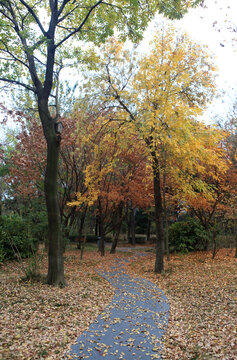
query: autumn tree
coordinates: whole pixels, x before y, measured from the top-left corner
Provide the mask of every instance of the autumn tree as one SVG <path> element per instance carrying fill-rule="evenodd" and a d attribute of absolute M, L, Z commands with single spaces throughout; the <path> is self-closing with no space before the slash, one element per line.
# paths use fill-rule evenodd
<path fill-rule="evenodd" d="M 85 144 L 80 141 L 82 135 L 86 132 L 89 125 L 93 120 L 92 116 L 81 111 L 68 118 L 61 118 L 64 130 L 64 135 L 61 143 L 59 164 L 58 169 L 58 183 L 60 216 L 62 225 L 67 236 L 71 227 L 85 216 L 85 208 L 81 209 L 77 209 L 74 207 L 69 208 L 66 204 L 73 199 L 77 191 L 85 192 L 84 179 L 84 171 L 89 159 L 89 152 Z M 43 188 L 46 159 L 46 142 L 42 133 L 42 128 L 37 120 L 33 117 L 27 126 L 25 118 L 23 115 L 17 119 L 18 126 L 21 122 L 21 129 L 18 130 L 18 134 L 15 140 L 15 144 L 9 151 L 9 156 L 5 159 L 9 169 L 8 175 L 5 180 L 9 184 L 14 188 L 14 197 L 20 194 L 21 198 L 27 199 L 40 197 L 43 193 Z M 78 145 L 74 140 L 78 139 Z"/>
<path fill-rule="evenodd" d="M 57 89 L 57 75 L 63 63 L 70 62 L 73 58 L 79 63 L 83 56 L 84 45 L 80 48 L 80 43 L 91 42 L 98 44 L 105 41 L 107 37 L 112 35 L 115 27 L 123 38 L 128 37 L 134 40 L 141 38 L 142 32 L 145 28 L 150 17 L 158 10 L 171 18 L 180 17 L 189 7 L 198 4 L 198 0 L 170 2 L 165 0 L 161 2 L 151 0 L 147 2 L 129 1 L 118 1 L 107 3 L 101 0 L 93 2 L 82 3 L 70 0 L 52 0 L 44 2 L 17 0 L 1 0 L 0 5 L 1 20 L 0 47 L 1 58 L 0 73 L 0 82 L 18 86 L 34 93 L 37 101 L 38 111 L 47 145 L 47 161 L 44 186 L 48 216 L 49 230 L 49 254 L 47 284 L 65 284 L 60 221 L 60 216 L 58 204 L 57 182 L 58 164 L 61 136 L 57 132 L 57 122 L 59 118 L 59 112 L 50 113 L 49 99 L 55 99 L 55 93 Z"/>
<path fill-rule="evenodd" d="M 84 143 L 88 150 L 92 154 L 90 157 L 91 161 L 87 164 L 85 171 L 85 185 L 87 190 L 83 195 L 79 190 L 77 193 L 77 199 L 67 204 L 70 206 L 79 206 L 83 204 L 89 207 L 94 207 L 99 224 L 100 248 L 102 256 L 104 255 L 104 236 L 112 230 L 115 234 L 111 252 L 115 252 L 122 222 L 125 215 L 125 207 L 128 202 L 132 202 L 134 206 L 145 207 L 151 206 L 152 200 L 149 183 L 145 184 L 146 176 L 146 159 L 144 155 L 144 150 L 140 140 L 134 134 L 130 134 L 128 127 L 121 127 L 120 122 L 116 123 L 111 121 L 110 117 L 115 115 L 107 112 L 88 128 L 89 135 L 85 136 Z M 133 146 L 130 145 L 131 138 L 133 138 Z M 81 140 L 79 137 L 76 141 L 80 144 Z"/>
<path fill-rule="evenodd" d="M 116 106 L 121 120 L 129 122 L 135 131 L 143 140 L 149 155 L 153 178 L 157 242 L 156 253 L 155 272 L 162 272 L 164 267 L 163 262 L 164 246 L 163 213 L 161 185 L 163 156 L 164 150 L 172 155 L 177 164 L 173 170 L 178 177 L 183 171 L 179 171 L 179 163 L 185 168 L 193 169 L 198 162 L 197 156 L 203 152 L 203 143 L 198 140 L 199 128 L 195 117 L 203 112 L 207 103 L 211 99 L 214 89 L 213 66 L 210 58 L 201 46 L 191 41 L 186 34 L 179 34 L 173 27 L 167 27 L 167 29 L 159 32 L 153 40 L 153 47 L 150 53 L 139 61 L 137 74 L 131 74 L 132 65 L 123 66 L 129 56 L 125 55 L 121 46 L 113 42 L 108 45 L 110 51 L 106 50 L 106 54 L 103 65 L 104 72 L 100 75 L 107 93 L 107 106 Z M 124 73 L 119 73 L 120 69 L 124 69 Z M 116 71 L 114 64 L 117 64 Z"/>
<path fill-rule="evenodd" d="M 236 211 L 237 201 L 237 189 L 236 185 L 237 181 L 236 175 L 237 177 L 237 102 L 235 97 L 233 101 L 231 110 L 227 113 L 225 118 L 218 116 L 215 119 L 218 125 L 218 127 L 225 131 L 226 135 L 223 143 L 226 150 L 229 163 L 229 167 L 226 180 L 228 185 L 229 185 L 230 193 L 225 199 L 228 205 L 228 210 L 226 216 L 228 220 L 232 223 L 235 235 L 236 248 L 235 257 L 237 257 L 237 221 Z"/>

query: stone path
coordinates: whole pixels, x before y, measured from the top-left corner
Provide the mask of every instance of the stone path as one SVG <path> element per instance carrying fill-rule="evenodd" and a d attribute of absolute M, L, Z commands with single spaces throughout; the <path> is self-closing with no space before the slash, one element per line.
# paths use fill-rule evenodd
<path fill-rule="evenodd" d="M 82 359 L 99 360 L 104 358 L 108 360 L 144 360 L 161 359 L 162 337 L 165 332 L 168 323 L 169 309 L 168 301 L 165 295 L 159 288 L 149 281 L 141 278 L 132 278 L 125 272 L 123 259 L 109 272 L 104 272 L 100 271 L 99 274 L 109 281 L 116 289 L 112 302 L 89 328 L 88 331 L 84 332 L 78 339 L 76 344 L 72 345 L 70 352 L 63 359 Z M 157 301 L 157 294 L 159 297 Z"/>

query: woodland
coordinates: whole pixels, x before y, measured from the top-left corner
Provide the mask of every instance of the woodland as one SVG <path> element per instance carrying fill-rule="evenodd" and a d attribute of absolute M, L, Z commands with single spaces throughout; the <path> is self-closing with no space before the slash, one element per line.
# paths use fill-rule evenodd
<path fill-rule="evenodd" d="M 60 359 L 70 345 L 98 316 L 113 297 L 114 291 L 96 271 L 101 268 L 110 269 L 118 258 L 124 260 L 128 273 L 149 279 L 166 293 L 170 303 L 170 317 L 162 354 L 162 359 L 236 359 L 236 328 L 237 188 L 237 98 L 233 99 L 232 108 L 223 118 L 217 117 L 208 125 L 200 118 L 216 95 L 216 69 L 214 61 L 206 47 L 194 41 L 172 23 L 172 19 L 180 19 L 191 7 L 200 6 L 201 1 L 124 1 L 103 2 L 60 0 L 42 1 L 0 0 L 0 84 L 7 94 L 12 93 L 12 107 L 0 104 L 1 116 L 0 121 L 5 133 L 0 142 L 0 284 L 1 290 L 0 325 L 0 356 L 4 359 Z M 157 11 L 170 19 L 156 27 L 149 46 L 145 52 L 139 46 L 144 31 Z M 143 251 L 146 255 L 143 259 L 133 258 L 134 251 Z M 72 70 L 77 82 L 74 86 L 66 74 Z"/>

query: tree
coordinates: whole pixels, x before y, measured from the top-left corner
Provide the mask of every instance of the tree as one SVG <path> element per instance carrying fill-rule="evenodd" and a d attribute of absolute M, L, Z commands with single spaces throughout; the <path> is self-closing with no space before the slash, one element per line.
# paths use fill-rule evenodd
<path fill-rule="evenodd" d="M 160 2 L 152 0 L 148 2 L 132 1 L 115 1 L 109 4 L 101 0 L 93 2 L 82 3 L 71 0 L 52 0 L 43 2 L 22 0 L 0 0 L 0 12 L 2 16 L 0 23 L 0 51 L 1 55 L 0 76 L 1 82 L 19 86 L 34 93 L 37 101 L 38 111 L 47 145 L 47 162 L 45 174 L 44 187 L 48 217 L 49 231 L 48 271 L 47 280 L 48 284 L 65 284 L 60 221 L 60 215 L 58 203 L 57 180 L 59 152 L 60 148 L 61 135 L 57 133 L 57 122 L 59 118 L 57 103 L 55 113 L 50 112 L 50 99 L 55 99 L 55 92 L 57 92 L 57 79 L 64 62 L 74 59 L 78 62 L 82 59 L 81 54 L 83 50 L 79 48 L 80 41 L 86 42 L 91 41 L 97 44 L 104 42 L 106 38 L 112 34 L 115 26 L 123 38 L 128 37 L 134 40 L 141 38 L 142 32 L 145 28 L 150 17 L 158 10 L 173 18 L 181 16 L 189 7 L 198 4 L 198 0 L 183 1 L 179 0 L 171 4 L 169 0 Z"/>
<path fill-rule="evenodd" d="M 123 79 L 124 74 L 117 74 L 114 70 L 113 62 L 119 64 L 116 69 L 120 69 L 128 56 L 124 56 L 120 46 L 108 44 L 111 50 L 104 62 L 104 73 L 101 77 L 107 82 L 108 103 L 117 104 L 119 118 L 130 123 L 135 133 L 143 139 L 151 166 L 151 172 L 153 176 L 157 243 L 156 254 L 155 272 L 161 273 L 164 267 L 163 263 L 164 245 L 163 216 L 162 193 L 161 189 L 164 164 L 163 154 L 165 153 L 172 157 L 174 166 L 168 170 L 181 181 L 183 173 L 188 169 L 193 172 L 198 163 L 198 157 L 206 153 L 199 133 L 203 134 L 194 118 L 204 110 L 207 103 L 212 97 L 214 89 L 214 79 L 213 74 L 214 68 L 210 59 L 201 46 L 191 41 L 186 34 L 179 35 L 173 27 L 167 27 L 166 31 L 160 31 L 153 41 L 153 48 L 150 54 L 143 57 L 139 63 L 138 71 L 135 75 L 127 72 L 127 82 Z M 126 86 L 130 77 L 129 87 Z M 183 170 L 179 171 L 182 165 Z"/>
<path fill-rule="evenodd" d="M 90 160 L 87 164 L 85 171 L 85 180 L 86 192 L 82 193 L 78 191 L 76 200 L 67 204 L 70 206 L 79 206 L 84 205 L 95 208 L 99 226 L 100 246 L 101 255 L 104 256 L 104 239 L 105 235 L 113 230 L 115 234 L 111 252 L 114 253 L 117 245 L 119 233 L 124 215 L 124 210 L 127 203 L 130 202 L 136 207 L 137 206 L 145 208 L 151 205 L 152 201 L 149 183 L 146 180 L 146 161 L 143 152 L 143 147 L 141 141 L 135 136 L 129 133 L 129 127 L 121 127 L 120 123 L 110 122 L 111 113 L 105 113 L 87 128 L 84 141 L 80 138 L 76 139 L 79 146 L 81 142 L 87 146 L 87 151 L 91 153 Z M 147 186 L 145 187 L 145 181 Z"/>

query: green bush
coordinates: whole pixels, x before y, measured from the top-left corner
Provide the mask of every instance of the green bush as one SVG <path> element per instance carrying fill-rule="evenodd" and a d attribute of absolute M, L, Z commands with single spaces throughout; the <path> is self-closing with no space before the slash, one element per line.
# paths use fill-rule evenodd
<path fill-rule="evenodd" d="M 32 235 L 31 229 L 32 225 L 28 221 L 17 215 L 13 214 L 8 216 L 5 215 L 0 217 L 0 261 L 18 258 L 25 258 L 31 256 L 37 249 L 37 243 L 36 239 Z"/>
<path fill-rule="evenodd" d="M 204 249 L 208 234 L 202 225 L 196 219 L 192 218 L 187 219 L 173 224 L 169 227 L 169 236 L 170 252 L 177 252 L 186 253 L 191 251 L 202 250 Z"/>

